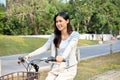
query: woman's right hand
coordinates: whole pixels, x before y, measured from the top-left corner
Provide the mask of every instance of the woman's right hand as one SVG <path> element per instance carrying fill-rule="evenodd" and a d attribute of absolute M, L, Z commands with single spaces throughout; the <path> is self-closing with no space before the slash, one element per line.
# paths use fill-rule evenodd
<path fill-rule="evenodd" d="M 56 59 L 57 62 L 63 62 L 64 58 L 61 56 L 57 56 Z"/>
<path fill-rule="evenodd" d="M 30 57 L 29 53 L 28 55 L 25 56 L 25 59 L 29 59 Z"/>

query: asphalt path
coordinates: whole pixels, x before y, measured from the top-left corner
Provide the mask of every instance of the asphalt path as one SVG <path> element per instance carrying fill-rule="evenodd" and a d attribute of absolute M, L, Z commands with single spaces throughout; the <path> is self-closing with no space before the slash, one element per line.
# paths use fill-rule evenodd
<path fill-rule="evenodd" d="M 113 41 L 115 42 L 110 42 L 105 44 L 101 44 L 88 46 L 83 46 L 79 47 L 80 51 L 80 59 L 82 60 L 91 58 L 99 56 L 108 54 L 116 52 L 120 52 L 120 41 Z M 6 56 L 0 57 L 1 67 L 1 75 L 3 75 L 14 72 L 21 71 L 26 71 L 26 70 L 23 65 L 20 65 L 16 62 L 18 62 L 18 58 L 19 56 L 23 56 L 27 54 L 17 54 L 19 55 Z M 50 51 L 47 52 L 43 54 L 39 55 L 38 55 L 30 59 L 39 59 L 41 58 L 50 56 Z M 40 63 L 40 65 L 39 63 L 40 67 L 45 67 L 49 65 L 45 63 Z"/>
<path fill-rule="evenodd" d="M 80 49 L 80 53 L 81 53 L 80 57 L 82 61 L 83 60 L 89 58 L 95 57 L 108 54 L 116 52 L 120 52 L 120 39 L 119 41 L 115 41 L 104 44 L 101 44 L 89 46 L 85 46 L 79 47 Z"/>

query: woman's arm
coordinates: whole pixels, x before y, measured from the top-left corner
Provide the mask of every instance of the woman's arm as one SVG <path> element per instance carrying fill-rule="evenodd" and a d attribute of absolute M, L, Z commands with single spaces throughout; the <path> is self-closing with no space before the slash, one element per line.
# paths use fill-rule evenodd
<path fill-rule="evenodd" d="M 25 56 L 27 59 L 33 56 L 35 56 L 42 53 L 46 52 L 50 47 L 52 43 L 54 36 L 54 34 L 52 34 L 46 43 L 41 47 L 32 52 Z"/>

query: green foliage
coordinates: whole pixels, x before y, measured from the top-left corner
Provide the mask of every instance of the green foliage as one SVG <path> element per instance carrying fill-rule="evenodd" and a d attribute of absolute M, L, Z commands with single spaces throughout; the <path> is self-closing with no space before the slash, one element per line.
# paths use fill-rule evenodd
<path fill-rule="evenodd" d="M 3 34 L 3 29 L 5 20 L 4 16 L 5 18 L 5 8 L 4 4 L 0 4 L 0 34 Z"/>
<path fill-rule="evenodd" d="M 7 8 L 4 15 L 3 11 L 4 10 L 0 11 L 0 34 L 20 35 L 27 34 L 49 34 L 53 32 L 53 18 L 56 13 L 62 11 L 68 11 L 71 16 L 70 15 L 71 20 L 71 24 L 73 25 L 75 30 L 81 33 L 103 33 L 103 32 L 108 34 L 109 33 L 116 35 L 118 35 L 120 32 L 120 4 L 119 0 L 78 0 L 71 0 L 68 2 L 63 2 L 63 0 L 36 0 L 28 1 L 30 0 L 22 1 L 14 0 L 10 0 L 9 3 L 8 5 L 7 3 Z M 5 7 L 1 6 L 0 9 Z M 2 11 L 2 16 L 1 14 Z"/>

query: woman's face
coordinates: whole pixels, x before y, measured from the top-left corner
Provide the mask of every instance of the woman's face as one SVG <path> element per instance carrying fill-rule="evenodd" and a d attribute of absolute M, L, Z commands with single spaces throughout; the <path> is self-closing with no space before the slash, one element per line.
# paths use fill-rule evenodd
<path fill-rule="evenodd" d="M 59 16 L 57 16 L 56 19 L 56 26 L 60 32 L 61 31 L 67 30 L 67 25 L 69 22 L 69 20 L 65 20 L 63 17 Z"/>

